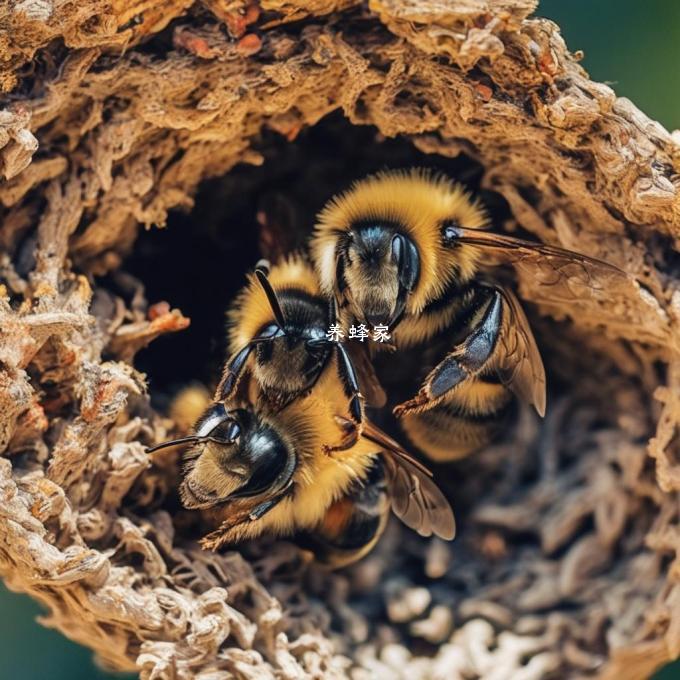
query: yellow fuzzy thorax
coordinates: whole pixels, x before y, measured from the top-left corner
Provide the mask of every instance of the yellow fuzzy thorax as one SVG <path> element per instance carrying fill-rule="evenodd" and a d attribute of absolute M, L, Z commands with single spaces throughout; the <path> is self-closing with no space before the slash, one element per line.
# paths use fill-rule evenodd
<path fill-rule="evenodd" d="M 442 246 L 441 229 L 443 223 L 450 220 L 465 228 L 482 228 L 488 223 L 484 210 L 461 186 L 444 177 L 422 169 L 413 169 L 409 171 L 394 171 L 379 173 L 357 182 L 346 192 L 333 198 L 319 215 L 311 245 L 311 250 L 323 293 L 333 295 L 336 266 L 336 247 L 339 234 L 349 230 L 353 223 L 366 220 L 389 221 L 400 224 L 418 248 L 421 270 L 418 282 L 407 303 L 406 313 L 418 314 L 431 301 L 438 299 L 456 274 L 461 281 L 469 280 L 476 272 L 480 250 L 470 246 L 461 246 L 453 249 Z"/>
<path fill-rule="evenodd" d="M 360 437 L 355 445 L 346 450 L 327 453 L 323 450 L 324 446 L 335 446 L 340 442 L 343 433 L 335 417 L 347 417 L 348 400 L 337 376 L 337 369 L 334 358 L 333 363 L 322 375 L 310 394 L 293 402 L 282 414 L 288 427 L 293 442 L 302 440 L 302 431 L 306 436 L 307 446 L 299 451 L 299 465 L 294 477 L 296 489 L 292 499 L 284 501 L 270 513 L 271 529 L 277 533 L 285 533 L 290 527 L 309 528 L 317 525 L 333 502 L 346 494 L 352 484 L 365 479 L 379 448 L 375 443 Z"/>
<path fill-rule="evenodd" d="M 274 321 L 273 312 L 264 292 L 253 274 L 249 274 L 247 284 L 237 297 L 233 306 L 228 313 L 229 337 L 230 352 L 236 352 L 246 345 L 264 324 Z M 301 255 L 294 253 L 272 267 L 268 277 L 275 291 L 296 288 L 315 296 L 320 294 L 319 285 L 312 265 Z"/>

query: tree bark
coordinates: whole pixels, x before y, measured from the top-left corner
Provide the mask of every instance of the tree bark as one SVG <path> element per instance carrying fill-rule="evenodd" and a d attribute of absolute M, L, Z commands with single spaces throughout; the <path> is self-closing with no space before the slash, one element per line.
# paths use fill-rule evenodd
<path fill-rule="evenodd" d="M 536 1 L 338 0 L 154 0 L 65 2 L 23 0 L 0 7 L 0 93 L 0 205 L 0 573 L 10 588 L 27 593 L 48 607 L 44 623 L 91 648 L 109 668 L 139 671 L 143 678 L 390 677 L 513 677 L 641 677 L 680 653 L 680 468 L 676 430 L 680 417 L 680 277 L 675 250 L 680 229 L 680 147 L 674 137 L 607 86 L 590 80 L 552 22 L 532 16 Z M 162 334 L 188 327 L 180 310 L 148 306 L 139 287 L 126 297 L 106 276 L 124 269 L 142 227 L 163 226 L 172 209 L 192 210 L 199 183 L 265 161 L 260 140 L 272 131 L 294 145 L 302 132 L 338 110 L 346 119 L 347 145 L 364 126 L 375 126 L 379 140 L 404 139 L 435 161 L 465 156 L 480 167 L 480 188 L 502 202 L 500 230 L 528 232 L 536 238 L 610 261 L 635 276 L 640 285 L 611 291 L 610 302 L 556 303 L 528 272 L 519 271 L 516 286 L 533 319 L 554 387 L 545 423 L 522 411 L 518 427 L 502 442 L 457 466 L 451 488 L 465 499 L 463 535 L 450 546 L 418 539 L 394 525 L 376 553 L 348 573 L 322 574 L 302 564 L 294 547 L 282 542 L 214 555 L 199 550 L 185 513 L 170 510 L 179 463 L 172 454 L 149 459 L 143 448 L 167 435 L 173 423 L 151 408 L 144 377 L 135 367 L 135 353 Z"/>

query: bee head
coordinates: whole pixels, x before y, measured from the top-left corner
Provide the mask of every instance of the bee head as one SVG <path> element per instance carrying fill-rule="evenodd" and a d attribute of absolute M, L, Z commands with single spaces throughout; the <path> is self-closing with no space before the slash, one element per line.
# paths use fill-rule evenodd
<path fill-rule="evenodd" d="M 378 219 L 355 221 L 339 241 L 337 261 L 337 279 L 340 290 L 344 288 L 354 316 L 373 326 L 380 325 L 395 326 L 401 317 L 408 297 L 416 285 L 420 268 L 419 254 L 415 244 L 398 223 Z"/>
<path fill-rule="evenodd" d="M 303 332 L 299 334 L 288 334 L 257 346 L 255 354 L 257 381 L 270 394 L 297 395 L 312 387 L 324 366 L 330 352 L 329 346 L 323 343 L 325 335 L 315 341 Z"/>
<path fill-rule="evenodd" d="M 421 169 L 408 171 L 392 171 L 379 173 L 357 182 L 347 191 L 332 198 L 318 216 L 311 249 L 323 293 L 334 295 L 362 321 L 376 321 L 395 328 L 402 312 L 418 315 L 431 302 L 442 297 L 450 285 L 468 281 L 477 273 L 479 257 L 478 248 L 448 243 L 442 225 L 452 223 L 468 229 L 482 229 L 487 221 L 484 210 L 463 188 L 443 176 Z"/>
<path fill-rule="evenodd" d="M 189 459 L 180 491 L 183 504 L 190 509 L 208 508 L 230 500 L 268 494 L 274 494 L 284 489 L 290 482 L 296 467 L 297 457 L 292 447 L 281 435 L 273 424 L 269 423 L 254 411 L 246 409 L 227 410 L 222 403 L 215 403 L 209 407 L 195 426 L 195 435 L 154 447 L 158 448 L 190 440 L 197 444 Z"/>
<path fill-rule="evenodd" d="M 280 299 L 268 279 L 266 270 L 258 266 L 255 273 L 262 289 L 266 295 L 274 318 L 272 323 L 259 330 L 258 335 L 262 340 L 257 343 L 255 355 L 258 382 L 271 394 L 296 395 L 309 389 L 317 379 L 330 353 L 329 345 L 324 342 L 328 321 L 325 305 L 320 305 L 315 301 L 302 297 L 288 296 Z"/>

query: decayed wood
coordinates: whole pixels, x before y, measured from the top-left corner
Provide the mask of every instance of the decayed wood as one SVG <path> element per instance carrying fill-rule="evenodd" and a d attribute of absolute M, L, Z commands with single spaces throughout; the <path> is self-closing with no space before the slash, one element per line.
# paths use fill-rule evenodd
<path fill-rule="evenodd" d="M 68 3 L 24 0 L 0 7 L 0 90 L 4 92 L 0 123 L 0 280 L 0 572 L 10 587 L 29 593 L 49 607 L 45 622 L 95 650 L 105 664 L 151 677 L 371 677 L 380 672 L 401 677 L 498 677 L 539 677 L 577 673 L 639 678 L 680 651 L 680 574 L 677 494 L 680 484 L 676 430 L 680 421 L 679 282 L 672 252 L 680 232 L 680 147 L 670 134 L 605 85 L 590 81 L 550 21 L 530 17 L 535 0 L 286 1 L 151 0 Z M 484 166 L 482 185 L 507 200 L 512 217 L 503 228 L 522 228 L 540 239 L 609 260 L 636 276 L 641 285 L 611 292 L 611 303 L 556 304 L 527 272 L 519 272 L 518 291 L 534 308 L 553 373 L 571 387 L 553 398 L 546 421 L 540 425 L 525 412 L 511 437 L 461 465 L 475 471 L 459 494 L 475 499 L 466 533 L 451 546 L 427 544 L 394 526 L 378 551 L 348 575 L 310 573 L 286 543 L 218 555 L 204 553 L 177 527 L 161 502 L 177 480 L 177 460 L 170 454 L 148 459 L 143 447 L 165 436 L 173 424 L 151 411 L 143 378 L 134 368 L 134 353 L 161 333 L 183 329 L 189 323 L 178 310 L 148 311 L 141 289 L 129 304 L 90 277 L 120 268 L 141 226 L 163 225 L 171 208 L 191 208 L 199 181 L 263 159 L 254 145 L 261 130 L 274 130 L 290 139 L 336 109 L 356 125 L 373 124 L 384 137 L 403 135 L 420 151 L 452 157 L 464 152 Z M 437 645 L 434 655 L 421 655 L 415 638 Z"/>

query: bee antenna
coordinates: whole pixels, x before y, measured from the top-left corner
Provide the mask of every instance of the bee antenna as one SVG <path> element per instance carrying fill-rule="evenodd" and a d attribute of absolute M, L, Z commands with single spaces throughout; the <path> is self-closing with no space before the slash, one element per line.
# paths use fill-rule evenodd
<path fill-rule="evenodd" d="M 173 446 L 191 442 L 200 442 L 205 438 L 194 435 L 190 435 L 192 436 L 188 436 L 166 441 L 151 447 L 147 447 L 145 450 L 146 453 L 152 453 L 161 449 L 167 448 Z"/>
<path fill-rule="evenodd" d="M 268 276 L 270 272 L 271 268 L 271 262 L 267 259 L 263 258 L 258 260 L 255 266 L 255 270 L 261 270 Z"/>
<path fill-rule="evenodd" d="M 267 276 L 268 271 L 259 266 L 255 270 L 255 274 L 259 283 L 267 297 L 275 318 L 282 331 L 284 330 L 286 324 L 284 315 L 277 296 Z"/>
<path fill-rule="evenodd" d="M 334 295 L 329 302 L 329 311 L 331 326 L 337 323 L 338 314 L 337 301 Z"/>

